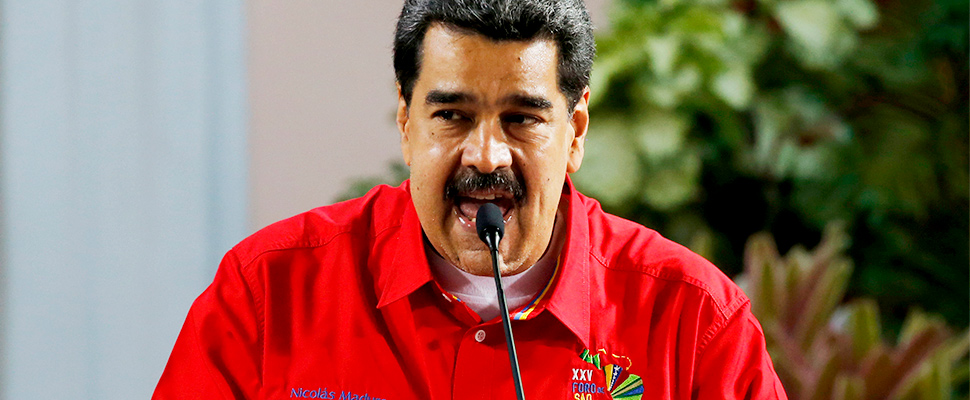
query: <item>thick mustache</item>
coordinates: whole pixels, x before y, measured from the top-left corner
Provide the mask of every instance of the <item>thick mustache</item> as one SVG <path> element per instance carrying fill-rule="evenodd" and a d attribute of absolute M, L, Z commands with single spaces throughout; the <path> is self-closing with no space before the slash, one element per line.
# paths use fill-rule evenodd
<path fill-rule="evenodd" d="M 449 200 L 453 200 L 459 196 L 476 191 L 506 191 L 512 195 L 513 199 L 517 202 L 521 201 L 525 195 L 525 188 L 521 181 L 509 170 L 497 170 L 491 173 L 483 174 L 477 171 L 470 169 L 466 169 L 460 171 L 448 181 L 445 187 L 445 197 Z"/>

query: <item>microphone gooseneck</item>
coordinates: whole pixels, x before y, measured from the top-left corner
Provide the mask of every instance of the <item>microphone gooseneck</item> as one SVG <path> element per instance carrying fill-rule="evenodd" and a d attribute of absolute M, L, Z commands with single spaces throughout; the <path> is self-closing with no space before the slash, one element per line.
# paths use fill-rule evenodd
<path fill-rule="evenodd" d="M 501 210 L 495 205 L 487 202 L 478 209 L 476 217 L 476 230 L 481 240 L 488 246 L 490 250 L 499 306 L 499 311 L 502 317 L 515 389 L 518 400 L 524 400 L 524 395 L 514 343 L 508 309 L 500 277 L 500 263 L 501 257 L 498 251 L 499 244 L 504 234 L 504 222 Z"/>

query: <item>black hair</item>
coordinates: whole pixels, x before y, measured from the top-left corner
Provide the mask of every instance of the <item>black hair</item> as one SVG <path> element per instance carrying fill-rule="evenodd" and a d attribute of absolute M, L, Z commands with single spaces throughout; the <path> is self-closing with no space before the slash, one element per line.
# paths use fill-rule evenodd
<path fill-rule="evenodd" d="M 558 62 L 557 74 L 559 89 L 569 101 L 571 110 L 578 101 L 588 83 L 595 51 L 595 43 L 592 32 L 592 25 L 583 0 L 405 0 L 397 25 L 394 43 L 394 65 L 397 82 L 409 107 L 415 81 L 420 73 L 421 51 L 424 36 L 431 25 L 435 23 L 473 32 L 498 41 L 510 40 L 523 41 L 545 38 L 553 40 L 557 44 Z"/>

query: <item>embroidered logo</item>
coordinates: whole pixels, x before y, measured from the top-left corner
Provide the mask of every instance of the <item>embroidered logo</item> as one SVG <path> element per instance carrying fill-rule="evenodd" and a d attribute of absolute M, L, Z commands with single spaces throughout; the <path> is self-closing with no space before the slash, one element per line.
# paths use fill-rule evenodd
<path fill-rule="evenodd" d="M 607 353 L 604 349 L 599 349 L 595 355 L 587 349 L 580 354 L 581 359 L 591 364 L 597 369 L 604 372 L 605 380 L 601 386 L 594 382 L 587 384 L 578 381 L 593 381 L 593 370 L 579 369 L 573 369 L 573 391 L 578 393 L 573 398 L 580 399 L 591 399 L 593 393 L 609 393 L 612 399 L 635 400 L 640 400 L 644 392 L 642 379 L 637 375 L 628 372 L 633 362 L 627 357 Z"/>

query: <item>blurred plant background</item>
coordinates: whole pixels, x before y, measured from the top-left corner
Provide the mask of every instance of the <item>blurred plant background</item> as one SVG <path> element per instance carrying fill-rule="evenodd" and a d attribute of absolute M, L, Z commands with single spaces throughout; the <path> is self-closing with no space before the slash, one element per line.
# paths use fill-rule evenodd
<path fill-rule="evenodd" d="M 771 235 L 763 232 L 753 235 L 748 241 L 744 257 L 744 273 L 735 279 L 752 300 L 752 310 L 760 320 L 774 365 L 790 399 L 833 399 L 848 400 L 909 399 L 920 400 L 966 398 L 969 368 L 967 355 L 970 348 L 970 332 L 955 333 L 939 316 L 926 313 L 916 308 L 910 310 L 898 335 L 885 338 L 876 302 L 868 298 L 857 298 L 846 302 L 844 296 L 853 267 L 844 252 L 850 243 L 841 223 L 829 223 L 819 244 L 812 252 L 797 244 L 782 258 Z"/>
<path fill-rule="evenodd" d="M 968 108 L 968 5 L 966 1 L 882 0 L 623 0 L 615 2 L 609 30 L 598 37 L 598 57 L 593 74 L 591 108 L 592 122 L 583 168 L 573 176 L 579 189 L 601 201 L 607 210 L 636 220 L 706 256 L 732 277 L 745 265 L 745 245 L 794 252 L 785 259 L 761 254 L 764 273 L 757 282 L 775 281 L 772 297 L 758 299 L 757 285 L 749 286 L 757 315 L 763 321 L 776 363 L 791 398 L 936 398 L 967 397 L 966 347 L 944 343 L 967 344 L 970 338 L 946 326 L 966 328 L 970 312 L 970 184 Z M 811 256 L 800 246 L 820 243 L 825 227 L 835 220 L 844 235 L 831 234 L 820 255 Z M 827 324 L 845 325 L 838 318 L 853 323 L 828 331 Z M 770 232 L 770 245 L 759 232 Z"/>
<path fill-rule="evenodd" d="M 758 275 L 773 270 L 773 278 L 758 278 L 756 282 L 792 279 L 829 279 L 816 290 L 822 304 L 805 310 L 809 292 L 776 299 L 777 307 L 798 313 L 772 327 L 777 316 L 752 299 L 765 325 L 774 356 L 793 398 L 965 398 L 967 390 L 966 349 L 970 319 L 970 139 L 968 87 L 968 2 L 964 0 L 615 0 L 609 27 L 598 33 L 598 54 L 592 75 L 591 124 L 583 167 L 572 177 L 580 190 L 603 203 L 605 210 L 639 222 L 709 258 L 731 277 L 749 269 L 739 280 L 748 286 L 753 264 L 745 245 L 790 254 L 784 259 L 762 255 Z M 396 165 L 391 180 L 376 178 L 359 181 L 344 197 L 357 196 L 375 184 L 407 178 L 407 167 Z M 776 360 L 821 349 L 827 359 L 792 365 Z M 813 258 L 800 246 L 819 244 L 829 255 Z M 841 235 L 825 244 L 822 233 L 835 221 Z M 885 369 L 902 372 L 878 376 L 885 384 L 872 386 L 869 373 Z M 907 347 L 930 328 L 929 344 Z M 830 382 L 821 395 L 807 388 Z M 782 354 L 778 343 L 798 343 Z M 799 317 L 811 321 L 795 330 Z M 827 323 L 844 327 L 829 332 Z"/>
<path fill-rule="evenodd" d="M 828 221 L 843 221 L 852 243 L 847 252 L 857 266 L 849 284 L 848 297 L 871 296 L 879 302 L 889 329 L 899 330 L 910 306 L 917 304 L 957 326 L 967 326 L 970 307 L 970 178 L 968 174 L 968 6 L 966 1 L 793 0 L 789 1 L 661 1 L 627 0 L 615 3 L 610 31 L 599 37 L 599 52 L 593 75 L 592 124 L 584 166 L 574 177 L 577 185 L 611 211 L 632 218 L 709 257 L 730 276 L 740 272 L 745 241 L 755 232 L 770 231 L 784 251 L 796 244 L 817 244 Z"/>

